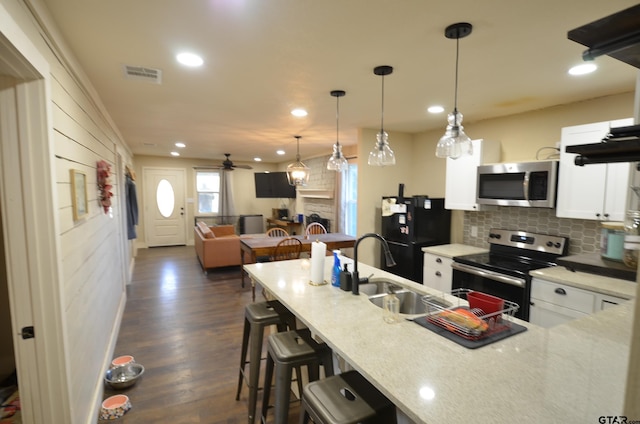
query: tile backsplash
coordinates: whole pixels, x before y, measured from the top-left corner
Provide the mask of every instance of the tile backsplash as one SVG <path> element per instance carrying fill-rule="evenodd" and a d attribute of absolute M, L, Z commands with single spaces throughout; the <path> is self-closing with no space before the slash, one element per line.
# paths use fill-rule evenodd
<path fill-rule="evenodd" d="M 559 218 L 555 216 L 555 209 L 537 208 L 503 207 L 498 207 L 497 210 L 478 212 L 464 212 L 463 243 L 480 247 L 488 247 L 487 239 L 491 228 L 526 231 L 542 234 L 569 237 L 569 255 L 599 252 L 600 246 L 600 233 L 601 229 L 600 222 L 595 220 L 588 220 Z M 472 236 L 472 226 L 477 230 L 477 236 Z"/>

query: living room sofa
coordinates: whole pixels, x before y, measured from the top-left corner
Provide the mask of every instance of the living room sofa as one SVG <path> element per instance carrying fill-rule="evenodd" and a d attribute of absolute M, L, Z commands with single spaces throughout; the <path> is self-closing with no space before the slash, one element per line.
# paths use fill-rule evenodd
<path fill-rule="evenodd" d="M 194 227 L 194 241 L 196 253 L 202 267 L 205 273 L 211 268 L 241 265 L 241 258 L 240 237 L 235 234 L 235 229 L 233 225 L 208 226 L 203 222 L 198 222 Z"/>

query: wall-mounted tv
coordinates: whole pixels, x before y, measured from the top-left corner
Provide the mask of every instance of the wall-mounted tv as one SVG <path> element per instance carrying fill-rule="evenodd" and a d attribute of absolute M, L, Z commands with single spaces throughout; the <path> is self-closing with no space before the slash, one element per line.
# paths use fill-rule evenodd
<path fill-rule="evenodd" d="M 255 179 L 255 189 L 257 198 L 296 198 L 296 187 L 289 185 L 287 178 L 286 172 L 257 172 L 254 173 Z"/>

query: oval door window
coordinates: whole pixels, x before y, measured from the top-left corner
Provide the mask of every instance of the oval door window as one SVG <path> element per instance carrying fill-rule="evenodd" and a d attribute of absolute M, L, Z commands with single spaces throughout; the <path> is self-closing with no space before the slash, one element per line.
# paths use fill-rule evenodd
<path fill-rule="evenodd" d="M 156 192 L 156 200 L 159 212 L 165 218 L 169 218 L 173 213 L 175 206 L 175 197 L 173 188 L 170 182 L 166 179 L 162 179 L 158 184 Z"/>

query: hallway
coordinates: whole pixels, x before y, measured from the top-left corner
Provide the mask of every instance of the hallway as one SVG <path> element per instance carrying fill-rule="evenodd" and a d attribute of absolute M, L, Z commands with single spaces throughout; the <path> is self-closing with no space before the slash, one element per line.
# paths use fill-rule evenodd
<path fill-rule="evenodd" d="M 207 276 L 203 274 L 192 246 L 143 249 L 138 251 L 132 282 L 128 289 L 128 298 L 114 355 L 132 354 L 145 368 L 145 374 L 138 383 L 129 389 L 117 392 L 105 388 L 105 397 L 120 392 L 129 396 L 133 408 L 119 422 L 128 424 L 173 423 L 247 423 L 247 388 L 244 387 L 239 402 L 235 398 L 244 312 L 245 305 L 251 301 L 251 285 L 241 288 L 238 267 L 211 270 Z M 297 407 L 292 409 L 292 423 L 297 415 Z M 260 393 L 258 407 L 262 404 Z"/>

